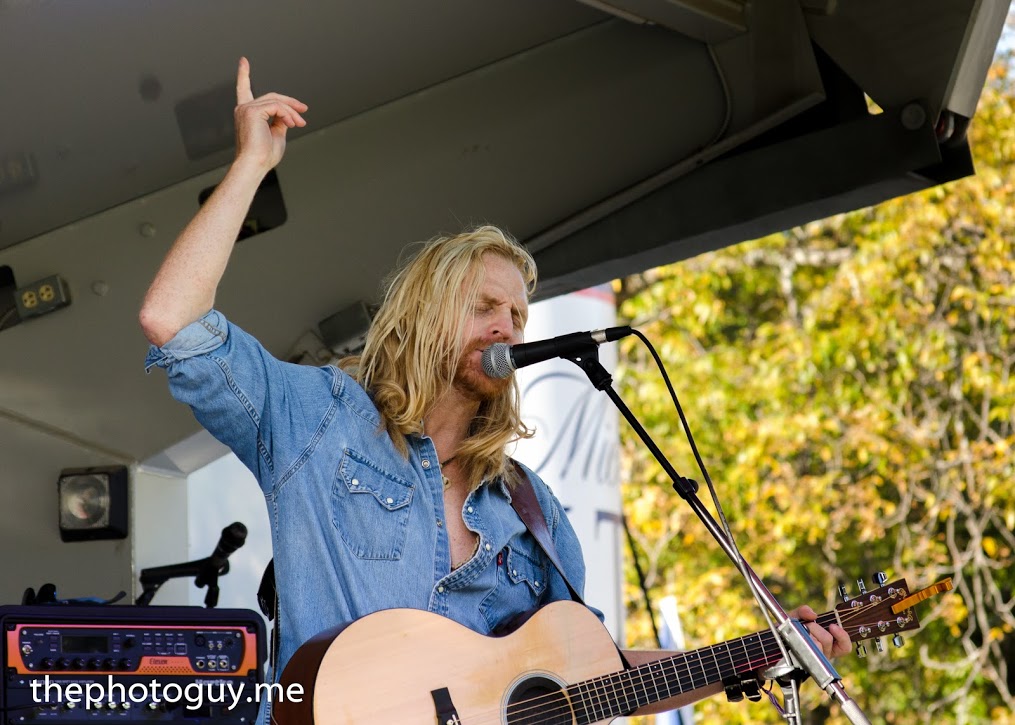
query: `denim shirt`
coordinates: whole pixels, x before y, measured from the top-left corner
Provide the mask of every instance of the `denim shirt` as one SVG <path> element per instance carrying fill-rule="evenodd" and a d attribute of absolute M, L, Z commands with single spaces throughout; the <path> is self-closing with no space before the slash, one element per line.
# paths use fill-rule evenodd
<path fill-rule="evenodd" d="M 412 608 L 440 614 L 485 635 L 514 616 L 550 601 L 570 598 L 565 583 L 511 507 L 511 492 L 503 480 L 486 481 L 468 495 L 461 512 L 466 526 L 479 536 L 478 550 L 468 562 L 453 571 L 444 509 L 443 482 L 435 446 L 428 436 L 409 436 L 407 460 L 394 446 L 370 397 L 356 381 L 335 366 L 311 367 L 286 363 L 273 358 L 255 339 L 214 310 L 187 327 L 161 348 L 151 346 L 145 368 L 165 367 L 173 397 L 191 406 L 198 421 L 215 437 L 230 448 L 254 474 L 264 494 L 270 517 L 280 611 L 280 642 L 275 680 L 299 645 L 321 631 L 383 609 Z M 586 571 L 578 540 L 555 495 L 531 470 L 527 470 L 567 577 L 581 593 Z"/>

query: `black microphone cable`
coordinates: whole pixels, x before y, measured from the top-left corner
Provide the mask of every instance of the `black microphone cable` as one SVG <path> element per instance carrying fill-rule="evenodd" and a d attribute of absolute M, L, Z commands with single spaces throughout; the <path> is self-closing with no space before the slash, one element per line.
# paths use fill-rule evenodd
<path fill-rule="evenodd" d="M 735 565 L 744 577 L 766 620 L 784 657 L 788 662 L 790 657 L 782 637 L 779 635 L 771 615 L 753 581 L 747 572 L 746 563 L 734 538 L 723 509 L 720 503 L 713 483 L 699 452 L 683 411 L 664 365 L 653 345 L 639 330 L 632 328 L 632 332 L 645 344 L 655 361 L 669 392 L 695 459 L 706 485 L 726 537 L 736 555 Z"/>

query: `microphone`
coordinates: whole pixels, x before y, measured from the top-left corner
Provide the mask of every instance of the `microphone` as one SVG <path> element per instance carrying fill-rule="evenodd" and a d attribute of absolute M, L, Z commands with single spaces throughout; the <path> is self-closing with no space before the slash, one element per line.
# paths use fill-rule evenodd
<path fill-rule="evenodd" d="M 594 348 L 603 343 L 614 341 L 632 334 L 633 330 L 628 326 L 621 326 L 592 331 L 572 333 L 541 341 L 511 345 L 504 343 L 495 343 L 482 352 L 482 368 L 490 378 L 501 379 L 509 377 L 516 369 L 557 357 L 566 357 L 573 356 Z"/>
<path fill-rule="evenodd" d="M 206 600 L 207 606 L 213 607 L 217 601 L 217 586 L 213 586 L 217 580 L 218 575 L 228 573 L 228 566 L 227 559 L 235 550 L 243 546 L 248 532 L 244 524 L 240 522 L 235 522 L 223 529 L 218 543 L 211 556 L 199 562 L 201 566 L 195 578 L 195 586 L 200 587 L 209 586 L 209 591 Z"/>
<path fill-rule="evenodd" d="M 209 560 L 213 570 L 217 572 L 225 565 L 228 558 L 231 554 L 244 545 L 248 530 L 242 522 L 235 522 L 223 529 L 219 542 Z"/>

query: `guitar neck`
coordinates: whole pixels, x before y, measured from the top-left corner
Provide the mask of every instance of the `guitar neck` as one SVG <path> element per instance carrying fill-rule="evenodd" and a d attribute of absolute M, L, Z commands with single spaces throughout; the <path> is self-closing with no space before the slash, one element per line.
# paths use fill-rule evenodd
<path fill-rule="evenodd" d="M 635 709 L 730 679 L 739 680 L 757 670 L 773 665 L 782 659 L 782 652 L 772 632 L 764 631 L 647 663 L 637 667 L 572 685 L 567 688 L 579 725 L 585 725 L 632 713 Z M 835 612 L 828 612 L 818 616 L 817 622 L 825 627 L 837 621 Z"/>

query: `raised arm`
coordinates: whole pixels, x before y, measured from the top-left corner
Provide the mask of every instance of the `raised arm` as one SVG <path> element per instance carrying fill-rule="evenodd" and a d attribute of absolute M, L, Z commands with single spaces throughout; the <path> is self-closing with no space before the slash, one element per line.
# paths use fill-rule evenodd
<path fill-rule="evenodd" d="M 148 291 L 139 316 L 141 326 L 148 340 L 159 347 L 171 339 L 184 327 L 198 319 L 212 308 L 216 291 L 243 221 L 259 185 L 268 171 L 278 164 L 284 154 L 287 129 L 307 125 L 301 114 L 307 110 L 306 103 L 272 92 L 254 99 L 251 89 L 249 61 L 241 57 L 237 77 L 237 105 L 234 111 L 236 134 L 236 156 L 225 177 L 211 196 L 177 238 L 160 267 Z"/>

